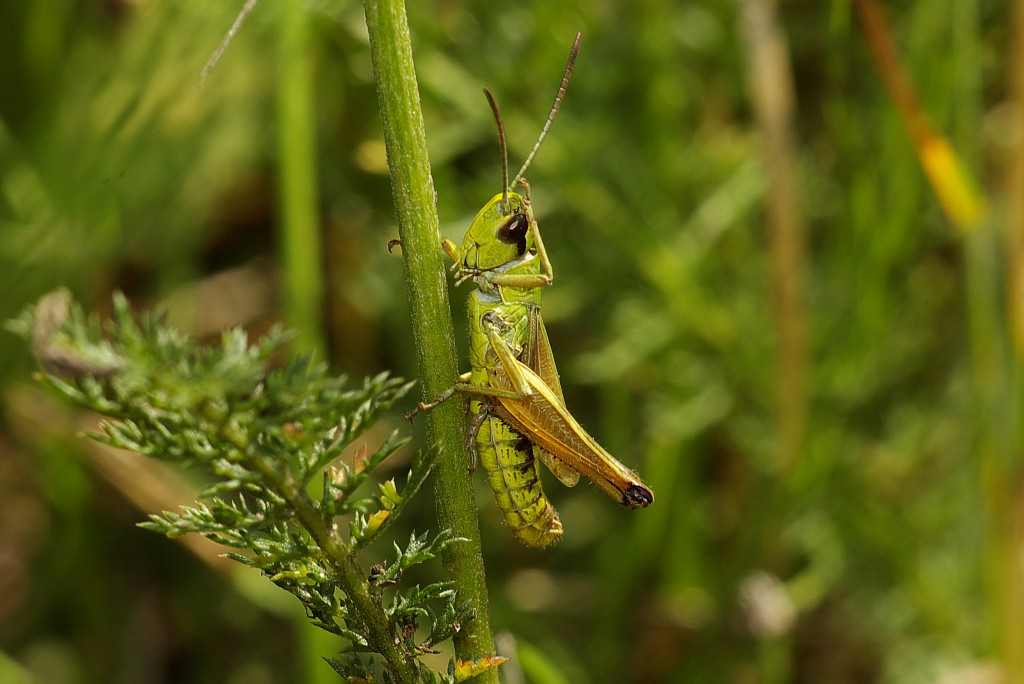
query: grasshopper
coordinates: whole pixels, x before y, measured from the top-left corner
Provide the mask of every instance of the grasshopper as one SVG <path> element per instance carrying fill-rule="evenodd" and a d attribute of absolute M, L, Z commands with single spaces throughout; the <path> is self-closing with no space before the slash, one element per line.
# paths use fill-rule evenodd
<path fill-rule="evenodd" d="M 541 486 L 538 459 L 566 486 L 574 486 L 583 474 L 614 499 L 632 509 L 646 507 L 653 501 L 653 493 L 636 474 L 611 456 L 580 425 L 565 406 L 554 358 L 540 312 L 542 289 L 553 284 L 553 272 L 530 202 L 529 185 L 523 176 L 540 147 L 558 111 L 570 79 L 581 38 L 577 34 L 560 87 L 547 120 L 528 158 L 510 185 L 508 181 L 507 142 L 498 107 L 489 89 L 484 90 L 497 124 L 503 164 L 503 188 L 477 214 L 459 247 L 449 240 L 442 240 L 441 248 L 454 262 L 451 268 L 457 285 L 470 281 L 476 288 L 468 298 L 469 337 L 471 371 L 460 375 L 457 383 L 429 403 L 420 403 L 407 417 L 429 410 L 459 392 L 470 395 L 470 421 L 467 436 L 474 464 L 481 463 L 506 521 L 517 538 L 530 547 L 546 547 L 561 537 L 562 524 Z M 522 186 L 522 195 L 512 188 Z"/>

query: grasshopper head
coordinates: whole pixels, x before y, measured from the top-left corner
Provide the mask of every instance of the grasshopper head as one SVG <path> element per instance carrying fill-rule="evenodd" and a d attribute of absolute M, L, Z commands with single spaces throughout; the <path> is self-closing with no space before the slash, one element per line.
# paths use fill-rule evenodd
<path fill-rule="evenodd" d="M 510 184 L 508 179 L 507 146 L 504 128 L 496 101 L 490 91 L 483 88 L 497 125 L 502 164 L 502 192 L 494 196 L 479 212 L 472 223 L 456 256 L 453 248 L 444 251 L 457 259 L 457 265 L 466 280 L 474 272 L 495 270 L 524 256 L 534 247 L 530 229 L 533 219 L 528 197 L 530 189 L 523 176 L 539 149 L 559 109 L 573 69 L 581 38 L 579 32 L 574 42 L 560 87 L 542 131 L 522 167 Z M 510 190 L 521 183 L 527 191 L 525 196 Z"/>
<path fill-rule="evenodd" d="M 478 213 L 466 234 L 460 250 L 462 268 L 483 271 L 496 269 L 524 256 L 533 246 L 533 239 L 530 230 L 530 211 L 527 199 L 516 192 L 497 193 Z"/>

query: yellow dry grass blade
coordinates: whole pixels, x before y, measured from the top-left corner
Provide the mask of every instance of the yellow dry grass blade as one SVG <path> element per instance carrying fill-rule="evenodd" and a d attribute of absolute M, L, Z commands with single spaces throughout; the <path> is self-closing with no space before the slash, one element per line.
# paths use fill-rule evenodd
<path fill-rule="evenodd" d="M 934 193 L 948 219 L 961 233 L 966 234 L 981 224 L 988 212 L 986 199 L 949 142 L 936 131 L 921 104 L 899 57 L 884 12 L 875 0 L 855 0 L 854 4 L 860 18 L 869 49 L 885 85 L 886 89 L 907 129 L 919 160 Z"/>

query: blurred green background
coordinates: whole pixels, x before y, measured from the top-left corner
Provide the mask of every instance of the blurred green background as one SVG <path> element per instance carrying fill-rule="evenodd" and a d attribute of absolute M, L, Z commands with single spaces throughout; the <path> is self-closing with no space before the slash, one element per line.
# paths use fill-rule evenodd
<path fill-rule="evenodd" d="M 887 6 L 897 46 L 925 108 L 991 196 L 992 220 L 965 239 L 944 217 L 921 172 L 910 140 L 869 56 L 850 2 L 791 0 L 779 7 L 795 85 L 794 135 L 799 187 L 788 201 L 807 226 L 803 260 L 782 267 L 799 273 L 806 341 L 792 368 L 779 362 L 780 319 L 773 294 L 778 273 L 763 209 L 769 190 L 747 76 L 748 45 L 735 2 L 410 2 L 410 23 L 443 234 L 458 242 L 477 209 L 501 187 L 494 122 L 480 89 L 488 85 L 502 107 L 514 173 L 541 129 L 576 30 L 585 37 L 560 117 L 530 173 L 534 205 L 557 276 L 543 308 L 569 407 L 608 450 L 641 472 L 658 495 L 651 509 L 630 513 L 587 484 L 570 491 L 547 480 L 567 532 L 556 548 L 541 552 L 522 548 L 504 528 L 481 476 L 477 482 L 495 624 L 501 644 L 519 651 L 509 682 L 996 682 L 994 666 L 1023 638 L 1020 589 L 1003 562 L 1022 539 L 1008 521 L 1020 513 L 1020 432 L 1008 332 L 1001 219 L 1007 160 L 1021 122 L 1008 103 L 1012 5 L 1007 2 L 900 0 Z M 294 81 L 281 44 L 290 8 L 280 0 L 261 0 L 208 79 L 198 77 L 242 3 L 38 0 L 0 3 L 0 319 L 8 319 L 49 289 L 67 285 L 90 310 L 105 311 L 115 288 L 202 338 L 238 322 L 257 333 L 275 320 L 302 321 L 282 294 L 282 246 L 281 158 L 302 133 L 281 116 Z M 51 682 L 236 682 L 337 681 L 322 661 L 337 645 L 304 625 L 299 607 L 246 571 L 216 562 L 213 545 L 187 547 L 134 528 L 144 512 L 177 506 L 170 473 L 129 471 L 141 457 L 120 461 L 75 435 L 90 423 L 32 386 L 30 353 L 17 337 L 0 332 L 0 680 Z M 308 169 L 323 259 L 307 273 L 323 287 L 322 335 L 332 367 L 355 378 L 387 369 L 407 377 L 415 374 L 400 258 L 385 247 L 397 233 L 360 3 L 318 0 L 300 5 L 313 88 L 307 99 L 315 145 Z M 429 492 L 400 535 L 435 526 Z M 462 331 L 465 287 L 450 292 Z"/>

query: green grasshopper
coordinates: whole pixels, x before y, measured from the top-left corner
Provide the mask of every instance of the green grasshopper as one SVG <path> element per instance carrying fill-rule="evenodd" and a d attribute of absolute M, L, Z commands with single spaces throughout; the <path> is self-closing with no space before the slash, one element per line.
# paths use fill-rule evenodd
<path fill-rule="evenodd" d="M 478 288 L 469 295 L 468 308 L 471 371 L 460 376 L 459 382 L 429 403 L 420 403 L 407 417 L 429 410 L 459 392 L 471 395 L 468 439 L 473 461 L 481 464 L 510 529 L 527 546 L 544 547 L 558 540 L 563 530 L 556 511 L 543 492 L 537 459 L 543 462 L 565 486 L 574 486 L 583 474 L 613 498 L 631 509 L 646 507 L 653 501 L 653 494 L 636 474 L 605 451 L 580 425 L 565 406 L 554 358 L 540 312 L 542 288 L 552 285 L 553 271 L 530 204 L 529 185 L 523 176 L 540 147 L 558 111 L 570 78 L 582 36 L 577 34 L 559 90 L 539 138 L 511 185 L 508 181 L 507 144 L 498 106 L 489 90 L 484 90 L 497 124 L 503 164 L 503 188 L 477 214 L 459 247 L 445 238 L 441 248 L 452 260 L 456 285 L 469 281 Z M 521 184 L 522 195 L 511 189 Z"/>

